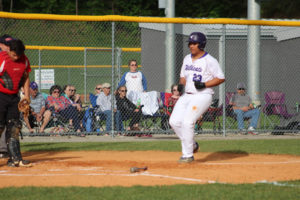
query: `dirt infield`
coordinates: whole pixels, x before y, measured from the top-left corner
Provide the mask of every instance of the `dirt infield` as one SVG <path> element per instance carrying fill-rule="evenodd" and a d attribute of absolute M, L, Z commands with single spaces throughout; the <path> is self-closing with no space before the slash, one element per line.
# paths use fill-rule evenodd
<path fill-rule="evenodd" d="M 24 152 L 24 158 L 33 161 L 33 167 L 29 168 L 12 168 L 6 166 L 6 159 L 0 159 L 0 187 L 19 186 L 93 186 L 97 187 L 108 186 L 157 185 L 187 184 L 212 183 L 216 182 L 225 183 L 254 183 L 260 181 L 269 181 L 300 180 L 300 157 L 287 155 L 272 155 L 252 154 L 242 153 L 238 154 L 222 153 L 197 153 L 195 156 L 195 162 L 188 164 L 180 164 L 176 162 L 180 156 L 180 152 L 144 151 L 130 151 L 125 152 L 119 151 L 69 151 L 67 152 Z M 148 170 L 136 173 L 130 173 L 130 167 L 143 167 L 148 166 Z"/>

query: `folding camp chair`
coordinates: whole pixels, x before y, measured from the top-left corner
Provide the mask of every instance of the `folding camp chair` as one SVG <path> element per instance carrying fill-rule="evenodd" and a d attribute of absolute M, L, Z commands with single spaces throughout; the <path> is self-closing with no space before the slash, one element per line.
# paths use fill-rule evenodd
<path fill-rule="evenodd" d="M 198 119 L 195 125 L 196 132 L 197 131 L 202 131 L 202 126 L 203 122 L 213 122 L 213 132 L 216 133 L 216 130 L 221 131 L 221 123 L 219 118 L 220 118 L 222 110 L 222 105 L 218 107 L 219 99 L 214 99 L 212 103 L 208 109 L 199 120 Z"/>
<path fill-rule="evenodd" d="M 159 131 L 164 131 L 164 132 L 170 129 L 170 127 L 168 123 L 169 116 L 165 111 L 166 106 L 165 105 L 166 98 L 165 93 L 160 93 L 157 100 L 159 105 L 159 109 L 154 114 L 150 115 L 143 115 L 141 120 L 142 126 L 141 126 L 144 130 Z"/>
<path fill-rule="evenodd" d="M 288 120 L 297 115 L 297 113 L 291 115 L 288 111 L 287 106 L 285 103 L 285 93 L 284 93 L 280 91 L 270 91 L 265 93 L 265 105 L 263 109 L 263 113 L 265 114 L 264 122 L 265 128 L 266 126 L 266 120 L 268 121 L 272 128 L 273 128 L 277 125 L 281 125 L 283 122 Z M 279 120 L 273 119 L 275 118 L 270 116 L 275 116 L 279 117 Z"/>
<path fill-rule="evenodd" d="M 88 132 L 104 132 L 105 130 L 104 128 L 105 118 L 104 114 L 98 113 L 97 114 L 97 109 L 98 107 L 96 103 L 97 97 L 99 97 L 95 95 L 91 93 L 90 92 L 89 97 L 91 105 L 85 112 L 85 114 L 83 120 L 83 125 L 85 128 L 87 133 Z"/>

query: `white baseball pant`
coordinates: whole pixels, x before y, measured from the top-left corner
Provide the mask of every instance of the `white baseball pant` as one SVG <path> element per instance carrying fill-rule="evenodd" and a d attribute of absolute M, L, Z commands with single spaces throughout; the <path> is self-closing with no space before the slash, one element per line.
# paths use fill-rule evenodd
<path fill-rule="evenodd" d="M 180 97 L 175 106 L 172 112 L 169 122 L 174 131 L 181 141 L 182 151 L 182 157 L 193 157 L 193 146 L 195 142 L 194 139 L 194 127 L 195 123 L 199 117 L 205 113 L 211 104 L 212 100 L 212 94 L 189 94 L 185 93 L 184 95 Z"/>

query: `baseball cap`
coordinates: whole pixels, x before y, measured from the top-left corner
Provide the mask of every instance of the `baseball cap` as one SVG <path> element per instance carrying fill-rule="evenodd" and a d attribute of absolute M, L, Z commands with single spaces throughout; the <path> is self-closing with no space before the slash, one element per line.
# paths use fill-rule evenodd
<path fill-rule="evenodd" d="M 241 82 L 237 84 L 237 89 L 241 88 L 246 89 L 246 85 L 242 82 Z"/>
<path fill-rule="evenodd" d="M 14 40 L 16 39 L 12 37 L 9 35 L 5 34 L 1 36 L 0 39 L 0 43 L 4 44 L 5 45 L 9 45 L 9 42 L 13 40 Z"/>
<path fill-rule="evenodd" d="M 38 89 L 38 84 L 36 82 L 32 81 L 30 84 L 30 88 L 33 89 L 33 90 Z"/>
<path fill-rule="evenodd" d="M 102 88 L 110 88 L 112 86 L 108 83 L 103 83 L 102 86 Z"/>

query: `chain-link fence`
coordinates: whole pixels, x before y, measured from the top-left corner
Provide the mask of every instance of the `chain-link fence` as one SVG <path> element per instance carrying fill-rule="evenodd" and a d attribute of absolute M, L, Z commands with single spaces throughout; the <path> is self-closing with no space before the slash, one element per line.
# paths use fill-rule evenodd
<path fill-rule="evenodd" d="M 166 133 L 173 133 L 168 124 L 169 114 L 165 105 L 167 96 L 171 89 L 166 79 L 172 77 L 174 83 L 178 83 L 180 70 L 184 56 L 190 53 L 187 44 L 188 37 L 191 32 L 199 31 L 205 33 L 207 37 L 206 51 L 219 60 L 220 65 L 225 74 L 226 82 L 222 86 L 214 88 L 214 104 L 195 125 L 195 133 L 213 133 L 224 134 L 228 132 L 239 132 L 235 111 L 229 105 L 231 92 L 237 93 L 237 84 L 241 82 L 245 83 L 247 92 L 260 113 L 256 129 L 257 133 L 272 132 L 279 127 L 285 127 L 284 131 L 292 132 L 300 126 L 298 117 L 300 96 L 299 95 L 300 86 L 297 82 L 300 72 L 299 68 L 300 56 L 298 49 L 300 45 L 299 21 L 278 22 L 274 21 L 268 26 L 268 21 L 257 22 L 251 26 L 246 25 L 249 21 L 245 20 L 245 25 L 233 25 L 231 21 L 219 23 L 213 21 L 202 23 L 192 19 L 175 19 L 174 52 L 174 66 L 170 68 L 166 67 L 166 24 L 163 18 L 131 18 L 125 21 L 122 17 L 117 19 L 88 20 L 77 16 L 78 21 L 66 19 L 39 19 L 29 20 L 25 17 L 17 18 L 0 15 L 1 32 L 23 40 L 27 47 L 26 54 L 30 60 L 33 71 L 30 75 L 30 79 L 38 83 L 40 92 L 49 95 L 49 90 L 52 85 L 71 85 L 81 97 L 82 108 L 80 118 L 82 129 L 90 134 L 104 134 L 108 132 L 125 134 Z M 139 128 L 134 129 L 132 133 L 127 131 L 133 128 L 131 122 L 132 117 L 124 117 L 124 113 L 113 112 L 109 115 L 99 114 L 100 108 L 93 104 L 92 94 L 97 95 L 95 90 L 99 84 L 110 83 L 111 90 L 109 94 L 114 94 L 124 74 L 130 71 L 128 60 L 135 60 L 142 75 L 147 81 L 147 90 L 150 94 L 142 94 L 141 98 L 151 104 L 151 109 L 140 115 L 138 120 Z M 62 123 L 70 127 L 73 118 L 68 118 Z M 115 125 L 107 131 L 107 124 L 108 119 Z M 53 122 L 47 125 L 47 132 L 52 132 Z M 252 119 L 244 119 L 246 129 Z M 139 98 L 131 99 L 134 104 L 138 104 Z M 124 127 L 117 127 L 119 120 Z M 251 27 L 255 28 L 254 35 L 251 31 Z M 260 23 L 265 26 L 252 26 Z M 117 103 L 113 97 L 112 102 Z"/>

